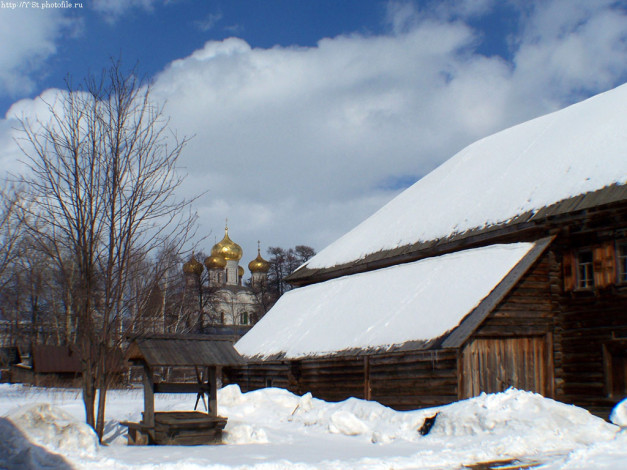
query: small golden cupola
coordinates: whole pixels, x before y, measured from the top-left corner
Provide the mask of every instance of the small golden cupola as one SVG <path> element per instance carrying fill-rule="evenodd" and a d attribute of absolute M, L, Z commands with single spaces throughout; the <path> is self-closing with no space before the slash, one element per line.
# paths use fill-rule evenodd
<path fill-rule="evenodd" d="M 258 241 L 258 253 L 257 257 L 248 264 L 248 267 L 251 273 L 264 273 L 264 274 L 268 272 L 270 268 L 270 263 L 263 259 L 260 253 L 260 247 Z"/>
<path fill-rule="evenodd" d="M 191 274 L 199 275 L 202 273 L 203 269 L 203 265 L 199 262 L 196 260 L 194 255 L 193 254 L 189 261 L 183 264 L 183 272 L 186 274 Z"/>
<path fill-rule="evenodd" d="M 228 225 L 225 229 L 225 234 L 223 239 L 212 248 L 211 255 L 212 257 L 216 256 L 220 256 L 227 261 L 232 260 L 239 261 L 242 257 L 243 253 L 241 247 L 230 239 L 228 235 Z"/>
<path fill-rule="evenodd" d="M 224 269 L 227 264 L 226 260 L 222 256 L 218 255 L 216 256 L 212 255 L 205 258 L 204 263 L 208 270 L 220 269 Z"/>

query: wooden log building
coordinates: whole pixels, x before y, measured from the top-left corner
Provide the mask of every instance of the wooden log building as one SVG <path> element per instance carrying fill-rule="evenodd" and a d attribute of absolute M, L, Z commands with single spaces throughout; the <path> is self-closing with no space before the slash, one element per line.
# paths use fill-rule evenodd
<path fill-rule="evenodd" d="M 511 387 L 537 392 L 560 401 L 582 406 L 606 418 L 613 406 L 627 395 L 627 129 L 622 111 L 627 103 L 626 85 L 562 111 L 522 124 L 472 145 L 414 185 L 366 221 L 287 278 L 297 288 L 285 294 L 262 320 L 235 345 L 250 364 L 226 370 L 230 379 L 246 390 L 275 386 L 333 401 L 356 397 L 374 400 L 400 410 L 442 405 L 486 392 L 499 392 Z M 354 256 L 339 254 L 368 239 L 377 238 L 376 228 L 396 226 L 402 243 L 369 251 L 369 246 L 357 246 Z M 415 220 L 426 228 L 409 241 L 403 230 Z M 448 216 L 450 207 L 450 230 L 446 235 L 430 229 Z M 503 174 L 475 171 L 481 165 L 499 166 L 505 158 Z M 490 202 L 500 200 L 515 212 L 493 210 Z M 468 210 L 432 201 L 448 198 Z M 458 201 L 447 192 L 459 191 Z M 457 221 L 460 212 L 468 215 Z"/>

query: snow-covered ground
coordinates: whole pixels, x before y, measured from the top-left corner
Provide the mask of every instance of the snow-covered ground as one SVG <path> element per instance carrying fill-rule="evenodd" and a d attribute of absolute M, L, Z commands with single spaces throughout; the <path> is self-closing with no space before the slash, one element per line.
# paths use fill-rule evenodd
<path fill-rule="evenodd" d="M 0 384 L 0 469 L 226 469 L 279 470 L 284 469 L 460 469 L 477 462 L 514 459 L 526 462 L 539 462 L 542 469 L 607 469 L 624 470 L 627 466 L 627 429 L 606 422 L 577 407 L 565 405 L 528 392 L 509 390 L 501 394 L 485 395 L 438 408 L 407 412 L 396 412 L 377 403 L 354 399 L 329 404 L 306 395 L 300 397 L 283 390 L 273 388 L 242 394 L 237 386 L 229 386 L 219 391 L 220 414 L 229 418 L 224 446 L 127 446 L 123 428 L 118 421 L 139 420 L 143 402 L 142 391 L 110 391 L 107 408 L 106 446 L 99 446 L 93 432 L 84 424 L 81 394 L 75 390 L 52 390 Z M 195 402 L 194 395 L 157 395 L 156 410 L 190 410 Z M 614 422 L 627 425 L 627 401 L 613 413 Z M 422 437 L 418 431 L 426 419 L 438 412 L 437 418 L 429 434 Z"/>

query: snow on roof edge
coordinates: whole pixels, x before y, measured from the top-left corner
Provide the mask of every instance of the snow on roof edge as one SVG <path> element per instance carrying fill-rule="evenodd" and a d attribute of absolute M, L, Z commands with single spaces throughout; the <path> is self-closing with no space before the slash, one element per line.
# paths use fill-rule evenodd
<path fill-rule="evenodd" d="M 464 318 L 485 299 L 534 247 L 537 243 L 515 243 L 494 245 L 457 252 L 368 272 L 343 277 L 295 289 L 283 295 L 266 316 L 235 344 L 236 351 L 250 359 L 290 359 L 345 354 L 355 351 L 391 350 L 409 342 L 427 343 L 443 336 L 459 326 Z M 450 295 L 450 290 L 456 290 L 456 296 Z M 416 279 L 424 280 L 417 284 Z"/>
<path fill-rule="evenodd" d="M 308 269 L 324 269 L 358 261 L 372 254 L 416 243 L 444 238 L 454 233 L 462 233 L 488 226 L 500 225 L 522 213 L 541 210 L 560 201 L 615 184 L 625 184 L 627 180 L 627 127 L 621 113 L 627 103 L 627 84 L 614 89 L 563 109 L 514 126 L 474 142 L 403 192 L 364 221 L 322 250 L 304 265 Z"/>

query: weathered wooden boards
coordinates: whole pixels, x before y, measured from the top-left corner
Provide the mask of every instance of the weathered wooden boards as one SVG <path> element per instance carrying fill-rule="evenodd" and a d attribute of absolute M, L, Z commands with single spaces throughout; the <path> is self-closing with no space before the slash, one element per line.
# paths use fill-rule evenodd
<path fill-rule="evenodd" d="M 222 432 L 227 422 L 227 418 L 211 416 L 205 413 L 193 411 L 191 412 L 178 411 L 174 412 L 154 412 L 154 425 L 150 426 L 143 421 L 139 423 L 125 422 L 121 423 L 129 428 L 128 437 L 128 445 L 146 445 L 150 444 L 165 445 L 195 445 L 218 444 L 222 443 Z"/>

